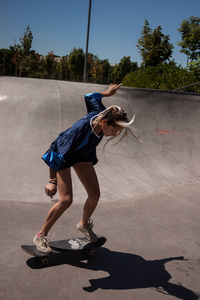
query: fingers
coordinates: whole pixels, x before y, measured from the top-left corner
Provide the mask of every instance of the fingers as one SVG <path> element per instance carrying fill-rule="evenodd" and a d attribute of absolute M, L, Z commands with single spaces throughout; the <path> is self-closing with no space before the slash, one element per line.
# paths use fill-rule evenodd
<path fill-rule="evenodd" d="M 48 189 L 45 187 L 45 189 L 46 195 L 50 197 L 51 199 L 53 197 L 52 192 Z"/>
<path fill-rule="evenodd" d="M 118 84 L 110 84 L 110 87 L 116 90 L 122 86 L 122 83 Z"/>
<path fill-rule="evenodd" d="M 50 198 L 54 198 L 52 197 L 56 194 L 57 190 L 57 187 L 53 184 L 50 183 L 46 185 L 45 188 L 46 195 L 50 197 Z"/>
<path fill-rule="evenodd" d="M 110 84 L 108 91 L 110 96 L 114 95 L 118 89 L 123 85 L 121 84 Z"/>

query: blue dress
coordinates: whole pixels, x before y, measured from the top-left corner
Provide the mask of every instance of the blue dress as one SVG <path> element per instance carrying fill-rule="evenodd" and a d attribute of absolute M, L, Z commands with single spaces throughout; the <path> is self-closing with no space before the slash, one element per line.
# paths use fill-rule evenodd
<path fill-rule="evenodd" d="M 93 118 L 97 116 L 101 112 L 106 109 L 102 102 L 102 96 L 99 92 L 85 95 L 85 99 L 87 110 L 87 115 L 83 118 L 79 120 L 71 127 L 65 131 L 59 134 L 57 138 L 51 145 L 49 149 L 42 157 L 48 166 L 58 171 L 64 169 L 68 168 L 80 162 L 92 162 L 94 166 L 98 161 L 96 154 L 96 147 L 100 142 L 103 136 L 102 132 L 98 136 L 92 129 L 92 122 Z"/>

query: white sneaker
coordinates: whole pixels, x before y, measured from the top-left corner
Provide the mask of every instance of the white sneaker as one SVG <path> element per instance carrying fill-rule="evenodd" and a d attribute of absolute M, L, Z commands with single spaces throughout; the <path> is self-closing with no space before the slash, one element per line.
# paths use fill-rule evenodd
<path fill-rule="evenodd" d="M 33 241 L 36 246 L 37 250 L 48 255 L 52 253 L 54 251 L 49 246 L 48 242 L 49 244 L 49 239 L 45 236 L 43 234 L 39 236 L 37 234 L 34 238 Z"/>
<path fill-rule="evenodd" d="M 83 227 L 80 223 L 77 225 L 77 229 L 84 234 L 87 239 L 91 242 L 96 242 L 98 239 L 97 235 L 93 232 L 92 228 L 94 227 L 93 223 L 94 222 L 90 219 L 86 227 Z"/>

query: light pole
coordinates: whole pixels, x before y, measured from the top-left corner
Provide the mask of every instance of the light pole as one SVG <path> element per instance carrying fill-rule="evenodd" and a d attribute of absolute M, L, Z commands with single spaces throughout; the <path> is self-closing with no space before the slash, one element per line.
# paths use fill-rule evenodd
<path fill-rule="evenodd" d="M 84 68 L 83 82 L 86 82 L 87 70 L 87 65 L 88 49 L 89 38 L 90 22 L 91 8 L 91 4 L 92 0 L 89 0 L 89 4 L 88 19 L 87 35 L 86 44 L 86 51 L 85 55 Z"/>

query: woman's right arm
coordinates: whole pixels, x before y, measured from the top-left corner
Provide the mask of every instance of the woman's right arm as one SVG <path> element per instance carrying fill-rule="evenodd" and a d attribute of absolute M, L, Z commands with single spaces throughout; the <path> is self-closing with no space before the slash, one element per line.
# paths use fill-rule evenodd
<path fill-rule="evenodd" d="M 56 194 L 57 190 L 57 174 L 55 170 L 51 168 L 49 168 L 50 175 L 50 179 L 48 184 L 45 187 L 45 191 L 48 197 L 49 195 L 51 199 L 52 198 L 54 198 L 52 197 Z"/>

